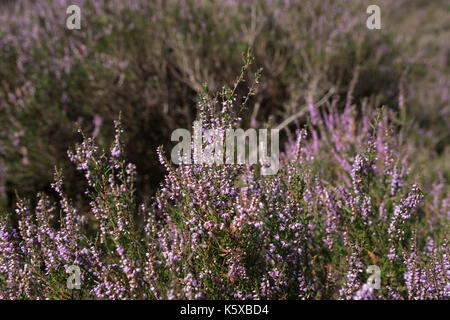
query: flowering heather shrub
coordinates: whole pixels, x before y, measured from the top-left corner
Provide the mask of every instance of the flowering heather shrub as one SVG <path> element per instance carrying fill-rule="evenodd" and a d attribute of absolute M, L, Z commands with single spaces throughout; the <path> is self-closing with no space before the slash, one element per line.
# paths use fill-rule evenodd
<path fill-rule="evenodd" d="M 337 112 L 337 95 L 321 109 L 312 100 L 308 108 L 312 120 L 308 126 L 290 135 L 281 159 L 280 169 L 276 175 L 262 176 L 259 165 L 199 164 L 174 166 L 166 157 L 161 147 L 158 151 L 160 161 L 167 171 L 156 197 L 148 203 L 138 201 L 136 195 L 136 167 L 125 159 L 121 121 L 115 122 L 115 138 L 109 150 L 99 148 L 94 139 L 83 136 L 83 142 L 67 155 L 83 174 L 88 186 L 84 195 L 90 199 L 90 213 L 80 213 L 66 195 L 61 172 L 57 171 L 52 187 L 59 196 L 59 203 L 53 203 L 43 194 L 35 206 L 24 200 L 17 204 L 18 224 L 3 218 L 0 224 L 0 298 L 67 299 L 74 298 L 121 299 L 448 299 L 450 294 L 448 229 L 449 195 L 443 182 L 425 195 L 409 175 L 408 155 L 399 136 L 402 129 L 396 125 L 394 112 L 384 109 L 376 110 L 365 103 L 358 114 L 349 94 L 343 112 Z M 239 111 L 246 105 L 239 103 L 236 87 L 215 94 L 204 93 L 199 97 L 198 116 L 204 127 L 221 131 L 236 127 L 241 121 Z M 73 264 L 81 268 L 82 290 L 72 292 L 66 288 L 66 271 Z M 366 268 L 374 264 L 381 269 L 381 286 L 379 290 L 368 286 Z"/>
<path fill-rule="evenodd" d="M 9 208 L 14 206 L 16 188 L 22 196 L 33 196 L 37 190 L 51 191 L 51 168 L 56 164 L 64 169 L 66 182 L 71 186 L 67 191 L 74 200 L 85 186 L 65 156 L 67 145 L 78 141 L 72 127 L 73 122 L 80 122 L 86 132 L 97 138 L 97 144 L 104 148 L 112 139 L 112 124 L 121 110 L 123 124 L 132 143 L 127 144 L 127 155 L 142 173 L 136 180 L 139 199 L 154 191 L 164 175 L 158 168 L 156 148 L 163 141 L 169 141 L 170 132 L 177 127 L 190 127 L 195 115 L 196 94 L 207 81 L 212 94 L 224 84 L 231 86 L 237 69 L 241 66 L 241 54 L 248 46 L 253 48 L 256 65 L 264 68 L 265 76 L 252 102 L 259 107 L 250 115 L 242 116 L 261 126 L 271 115 L 277 122 L 298 112 L 298 106 L 306 102 L 307 96 L 319 97 L 334 87 L 338 93 L 346 94 L 356 66 L 360 66 L 360 81 L 353 91 L 355 98 L 366 96 L 377 97 L 381 103 L 392 105 L 397 92 L 396 87 L 407 61 L 401 57 L 403 43 L 394 32 L 370 32 L 365 26 L 366 6 L 358 1 L 305 0 L 301 1 L 267 0 L 254 1 L 204 0 L 116 0 L 76 1 L 81 9 L 81 30 L 70 31 L 65 28 L 66 8 L 73 2 L 66 0 L 13 0 L 6 4 L 0 1 L 0 158 L 5 159 L 4 165 L 0 164 L 0 198 L 6 198 Z M 386 0 L 386 8 L 391 1 Z"/>

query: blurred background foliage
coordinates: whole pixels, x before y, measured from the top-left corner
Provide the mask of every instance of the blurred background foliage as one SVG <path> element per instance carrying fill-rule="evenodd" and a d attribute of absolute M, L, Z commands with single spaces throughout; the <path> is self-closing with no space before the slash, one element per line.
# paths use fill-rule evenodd
<path fill-rule="evenodd" d="M 38 0 L 0 1 L 0 208 L 11 210 L 18 196 L 32 198 L 39 191 L 51 192 L 50 185 L 55 165 L 63 170 L 69 196 L 80 201 L 85 186 L 67 157 L 67 149 L 79 140 L 74 123 L 78 123 L 87 134 L 95 136 L 100 145 L 108 147 L 114 135 L 113 122 L 122 111 L 129 160 L 137 165 L 139 198 L 146 198 L 154 193 L 163 176 L 163 169 L 157 160 L 156 149 L 160 144 L 170 148 L 170 133 L 176 128 L 189 128 L 196 115 L 197 93 L 206 81 L 211 92 L 233 84 L 243 64 L 242 53 L 251 48 L 255 59 L 250 74 L 263 67 L 263 72 L 257 92 L 251 99 L 243 123 L 249 127 L 263 127 L 268 122 L 279 123 L 298 112 L 310 96 L 315 102 L 331 91 L 337 102 L 337 108 L 344 108 L 347 92 L 351 92 L 354 102 L 365 101 L 376 107 L 384 105 L 398 113 L 398 121 L 404 124 L 414 161 L 413 172 L 420 175 L 424 186 L 430 185 L 435 179 L 449 178 L 449 57 L 450 5 L 444 0 L 356 1 L 306 0 L 302 1 L 164 0 L 100 0 L 92 1 Z M 81 30 L 67 30 L 65 26 L 66 9 L 72 3 L 81 7 Z M 381 8 L 382 30 L 368 30 L 366 26 L 368 4 L 378 4 Z M 292 126 L 302 126 L 307 119 L 299 118 Z"/>

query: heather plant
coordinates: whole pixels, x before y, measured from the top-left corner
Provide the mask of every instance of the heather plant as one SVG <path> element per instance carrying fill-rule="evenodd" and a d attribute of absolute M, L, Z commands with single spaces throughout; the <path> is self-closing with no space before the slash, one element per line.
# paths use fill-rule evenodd
<path fill-rule="evenodd" d="M 308 106 L 309 125 L 293 133 L 285 127 L 288 138 L 281 158 L 280 169 L 276 175 L 261 175 L 261 164 L 229 164 L 201 163 L 175 165 L 168 160 L 162 148 L 158 149 L 159 158 L 166 171 L 165 178 L 154 198 L 145 203 L 136 197 L 136 167 L 126 160 L 121 119 L 115 122 L 115 137 L 109 150 L 101 149 L 93 139 L 83 135 L 83 142 L 67 155 L 85 178 L 87 186 L 84 196 L 89 199 L 89 212 L 80 212 L 66 195 L 61 172 L 57 170 L 52 186 L 60 201 L 55 203 L 42 194 L 36 206 L 22 199 L 17 205 L 18 224 L 3 218 L 0 224 L 0 293 L 3 298 L 67 299 L 74 298 L 115 299 L 449 299 L 448 224 L 448 192 L 442 184 L 424 193 L 409 172 L 409 155 L 393 110 L 374 108 L 365 101 L 359 112 L 349 93 L 342 113 L 337 109 L 338 95 L 326 100 L 323 107 L 311 100 Z M 247 55 L 244 68 L 234 87 L 210 95 L 206 86 L 198 101 L 198 119 L 209 129 L 225 130 L 241 123 L 240 114 L 257 87 L 251 84 L 243 98 L 237 93 L 252 62 Z M 67 270 L 74 264 L 81 269 L 81 289 L 71 291 L 66 288 Z M 366 268 L 375 264 L 381 271 L 380 290 L 369 286 Z"/>
<path fill-rule="evenodd" d="M 450 200 L 448 160 L 448 44 L 433 39 L 445 34 L 445 23 L 435 32 L 434 21 L 448 21 L 438 0 L 428 6 L 437 13 L 419 17 L 433 27 L 409 26 L 403 1 L 376 1 L 382 8 L 382 30 L 372 31 L 365 27 L 367 3 L 352 1 L 175 1 L 113 0 L 79 1 L 83 25 L 79 31 L 65 28 L 67 1 L 18 0 L 0 3 L 0 206 L 10 209 L 11 214 L 0 213 L 0 299 L 441 299 L 449 299 L 448 225 Z M 281 168 L 273 177 L 261 174 L 262 164 L 176 164 L 169 162 L 170 132 L 177 127 L 189 128 L 194 120 L 200 120 L 205 128 L 220 132 L 241 126 L 282 130 Z M 81 268 L 81 290 L 71 290 L 66 286 L 72 265 Z M 371 287 L 367 270 L 370 265 L 380 268 L 380 290 Z M 234 72 L 242 66 L 241 53 L 251 46 L 255 60 L 246 55 L 243 71 L 236 82 Z M 396 29 L 403 23 L 414 32 L 413 40 Z M 422 1 L 407 1 L 411 9 Z M 73 130 L 76 121 L 83 130 Z M 77 143 L 67 154 L 67 146 Z"/>
<path fill-rule="evenodd" d="M 86 132 L 96 137 L 98 145 L 105 148 L 113 139 L 113 122 L 122 110 L 122 121 L 131 142 L 126 145 L 128 157 L 143 174 L 137 176 L 138 196 L 141 200 L 148 194 L 153 194 L 164 175 L 158 166 L 157 146 L 163 141 L 166 148 L 170 147 L 170 132 L 175 128 L 190 127 L 195 117 L 197 92 L 203 90 L 203 83 L 208 81 L 210 94 L 220 89 L 222 84 L 233 85 L 234 73 L 241 65 L 241 52 L 253 47 L 256 68 L 264 67 L 265 76 L 250 103 L 256 107 L 241 115 L 245 122 L 261 128 L 270 116 L 278 123 L 298 113 L 302 104 L 322 96 L 332 88 L 340 94 L 346 94 L 358 65 L 359 80 L 353 90 L 354 98 L 367 96 L 392 106 L 405 65 L 415 67 L 415 61 L 408 52 L 407 59 L 403 58 L 404 43 L 393 31 L 381 30 L 373 32 L 366 28 L 366 4 L 353 1 L 194 1 L 138 0 L 125 2 L 116 0 L 78 1 L 81 12 L 82 26 L 80 30 L 69 30 L 65 27 L 66 9 L 72 3 L 65 0 L 51 1 L 18 0 L 1 4 L 0 21 L 0 94 L 1 150 L 0 196 L 10 209 L 14 207 L 16 189 L 21 196 L 31 197 L 40 189 L 56 197 L 50 186 L 52 179 L 51 169 L 55 164 L 64 169 L 66 181 L 72 186 L 66 192 L 80 204 L 83 200 L 79 195 L 85 187 L 65 156 L 67 146 L 79 141 L 73 130 L 73 123 L 80 122 Z M 383 13 L 392 11 L 385 1 Z"/>

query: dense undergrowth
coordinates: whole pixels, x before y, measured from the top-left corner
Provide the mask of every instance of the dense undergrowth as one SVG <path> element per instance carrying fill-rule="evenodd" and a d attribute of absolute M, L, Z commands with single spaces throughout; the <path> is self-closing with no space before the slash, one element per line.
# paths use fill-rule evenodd
<path fill-rule="evenodd" d="M 426 194 L 408 178 L 409 168 L 408 154 L 398 136 L 403 129 L 393 124 L 394 115 L 391 111 L 364 106 L 359 114 L 350 103 L 340 114 L 331 103 L 321 109 L 313 104 L 309 108 L 312 117 L 310 125 L 293 135 L 282 156 L 281 167 L 276 175 L 262 176 L 258 165 L 236 165 L 198 164 L 173 166 L 159 149 L 160 160 L 167 170 L 165 179 L 155 197 L 149 204 L 137 202 L 135 193 L 136 167 L 125 158 L 121 122 L 116 122 L 116 137 L 110 149 L 101 150 L 92 138 L 84 137 L 83 143 L 68 153 L 70 159 L 84 175 L 88 185 L 85 195 L 90 201 L 90 214 L 79 213 L 65 193 L 62 174 L 57 170 L 53 187 L 60 199 L 59 203 L 52 202 L 42 193 L 36 208 L 25 201 L 18 202 L 16 214 L 19 218 L 17 230 L 4 220 L 1 224 L 0 244 L 1 292 L 2 298 L 73 298 L 73 293 L 66 288 L 66 269 L 71 265 L 79 265 L 82 271 L 82 288 L 74 293 L 76 298 L 237 299 L 351 299 L 445 299 L 449 298 L 448 223 L 449 199 L 442 182 Z M 240 124 L 235 112 L 241 108 L 232 90 L 224 90 L 213 96 L 203 95 L 199 104 L 199 118 L 206 128 L 223 130 Z M 377 291 L 366 286 L 368 265 L 377 265 L 381 271 L 381 288 Z M 98 232 L 91 234 L 86 231 L 92 225 Z"/>
<path fill-rule="evenodd" d="M 420 17 L 422 2 L 415 0 L 402 7 L 401 1 L 378 1 L 382 8 L 383 29 L 374 31 L 365 28 L 367 3 L 355 1 L 196 1 L 137 0 L 126 3 L 120 0 L 77 1 L 82 11 L 82 29 L 73 31 L 65 29 L 66 8 L 70 2 L 65 0 L 51 1 L 17 0 L 1 4 L 0 19 L 0 205 L 10 211 L 15 207 L 16 191 L 22 196 L 32 197 L 41 189 L 55 196 L 50 187 L 53 178 L 51 169 L 55 165 L 64 169 L 66 181 L 71 185 L 70 196 L 76 198 L 85 187 L 66 157 L 66 148 L 80 141 L 73 124 L 78 121 L 104 148 L 113 140 L 113 122 L 121 112 L 128 139 L 127 154 L 140 171 L 137 181 L 139 198 L 144 199 L 155 191 L 164 174 L 160 168 L 155 150 L 161 144 L 170 148 L 170 131 L 180 127 L 189 128 L 196 116 L 197 93 L 206 81 L 212 94 L 224 85 L 231 86 L 241 65 L 241 54 L 251 47 L 255 56 L 254 72 L 261 67 L 265 70 L 259 89 L 250 101 L 251 108 L 242 116 L 246 125 L 258 128 L 269 120 L 280 123 L 298 112 L 310 97 L 318 100 L 332 90 L 344 98 L 353 82 L 352 94 L 356 101 L 366 97 L 379 106 L 384 104 L 396 110 L 398 97 L 403 95 L 406 112 L 424 127 L 414 138 L 422 141 L 429 152 L 421 154 L 424 165 L 435 161 L 434 153 L 444 154 L 448 137 L 448 73 L 447 46 L 443 41 L 421 44 L 420 39 L 445 33 L 445 25 L 436 28 L 398 27 L 396 23 L 416 16 L 422 21 L 448 21 L 444 1 L 435 1 L 435 10 L 445 17 Z M 414 13 L 405 12 L 406 7 Z"/>
<path fill-rule="evenodd" d="M 442 44 L 438 55 L 418 49 L 421 45 L 398 38 L 389 26 L 376 34 L 365 29 L 365 7 L 353 1 L 255 1 L 129 1 L 79 1 L 83 14 L 83 29 L 72 33 L 62 27 L 67 1 L 17 1 L 0 14 L 0 196 L 4 210 L 0 216 L 0 299 L 448 299 L 450 294 L 448 237 L 450 205 L 448 154 L 448 64 Z M 280 170 L 273 176 L 261 176 L 260 165 L 174 165 L 169 161 L 171 131 L 178 127 L 190 128 L 196 118 L 207 128 L 223 131 L 229 128 L 282 128 Z M 68 268 L 74 264 L 81 268 L 81 290 L 67 289 Z M 374 290 L 367 286 L 370 264 L 381 269 L 381 288 Z M 254 57 L 246 56 L 241 76 L 234 80 L 242 64 L 241 54 L 251 47 Z M 78 122 L 78 135 L 73 125 Z"/>

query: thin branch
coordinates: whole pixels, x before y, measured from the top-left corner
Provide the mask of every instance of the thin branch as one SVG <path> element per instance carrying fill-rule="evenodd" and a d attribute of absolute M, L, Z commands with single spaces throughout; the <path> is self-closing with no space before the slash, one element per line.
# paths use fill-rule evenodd
<path fill-rule="evenodd" d="M 301 108 L 301 110 L 297 113 L 289 117 L 276 127 L 274 128 L 280 130 L 284 128 L 290 124 L 292 122 L 298 118 L 302 116 L 308 111 L 308 106 L 304 104 Z M 324 104 L 330 97 L 335 92 L 335 88 L 333 86 L 323 98 L 319 101 L 314 104 L 316 109 L 317 108 Z"/>

